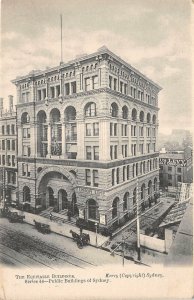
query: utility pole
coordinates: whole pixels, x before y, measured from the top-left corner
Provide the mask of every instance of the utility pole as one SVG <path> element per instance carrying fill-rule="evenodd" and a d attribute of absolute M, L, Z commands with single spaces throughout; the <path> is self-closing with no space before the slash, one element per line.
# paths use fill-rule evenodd
<path fill-rule="evenodd" d="M 140 241 L 140 227 L 139 212 L 139 199 L 138 184 L 138 180 L 137 178 L 136 191 L 136 195 L 137 211 L 137 247 L 138 261 L 141 261 L 141 256 Z"/>

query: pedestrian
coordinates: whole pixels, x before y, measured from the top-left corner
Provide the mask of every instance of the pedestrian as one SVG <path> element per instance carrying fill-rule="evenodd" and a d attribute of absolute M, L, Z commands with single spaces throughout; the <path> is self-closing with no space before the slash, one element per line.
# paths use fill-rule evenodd
<path fill-rule="evenodd" d="M 83 228 L 81 226 L 80 229 L 80 235 L 82 235 Z"/>
<path fill-rule="evenodd" d="M 50 211 L 50 221 L 52 221 L 52 213 Z"/>

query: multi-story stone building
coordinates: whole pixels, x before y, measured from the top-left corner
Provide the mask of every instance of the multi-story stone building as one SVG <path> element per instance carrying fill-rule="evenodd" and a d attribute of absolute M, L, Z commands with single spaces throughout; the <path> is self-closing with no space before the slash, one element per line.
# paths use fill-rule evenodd
<path fill-rule="evenodd" d="M 97 222 L 101 228 L 108 227 L 134 212 L 136 208 L 136 195 L 141 200 L 143 209 L 148 205 L 148 198 L 152 196 L 159 190 L 159 172 L 157 134 L 158 136 L 158 94 L 161 88 L 155 83 L 103 46 L 95 53 L 77 58 L 67 63 L 62 63 L 57 67 L 40 71 L 33 71 L 25 76 L 16 78 L 13 82 L 16 86 L 18 103 L 17 108 L 18 140 L 18 175 L 20 202 L 29 202 L 33 210 L 39 205 L 43 209 L 53 206 L 56 212 L 70 207 L 73 214 L 78 213 L 80 218 L 91 224 Z"/>
<path fill-rule="evenodd" d="M 9 106 L 8 110 L 3 108 L 3 98 L 0 98 L 0 171 L 1 175 L 0 186 L 0 197 L 2 200 L 4 192 L 4 197 L 6 197 L 8 201 L 16 202 L 17 186 L 17 137 L 16 116 L 16 112 L 13 106 L 13 96 L 9 96 Z"/>
<path fill-rule="evenodd" d="M 179 151 L 177 150 L 165 151 L 165 149 L 162 149 L 159 156 L 159 162 L 160 170 L 159 174 L 160 178 L 160 184 L 161 188 L 165 188 L 169 186 L 176 187 L 178 187 L 178 183 L 192 183 L 193 181 L 193 154 L 192 148 L 189 146 L 183 150 Z"/>

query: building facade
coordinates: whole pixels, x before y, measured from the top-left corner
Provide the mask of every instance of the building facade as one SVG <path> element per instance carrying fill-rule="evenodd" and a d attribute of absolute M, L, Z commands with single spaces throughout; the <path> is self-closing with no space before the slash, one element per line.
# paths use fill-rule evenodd
<path fill-rule="evenodd" d="M 16 116 L 16 112 L 13 107 L 13 96 L 9 96 L 9 109 L 5 110 L 3 106 L 3 98 L 0 98 L 0 170 L 1 174 L 0 187 L 0 197 L 2 200 L 4 195 L 10 202 L 16 202 L 17 194 L 17 135 Z"/>
<path fill-rule="evenodd" d="M 171 151 L 165 151 L 165 149 L 164 149 L 160 152 L 159 159 L 160 170 L 159 174 L 160 178 L 160 184 L 161 188 L 165 188 L 169 186 L 176 187 L 178 187 L 178 183 L 192 183 L 193 181 L 193 159 L 192 148 L 189 146 L 184 149 L 184 151 L 173 150 Z"/>
<path fill-rule="evenodd" d="M 144 209 L 148 204 L 148 200 L 156 194 L 159 188 L 159 156 L 157 140 L 158 130 L 158 95 L 160 87 L 106 48 L 102 47 L 97 52 L 90 55 L 85 55 L 67 63 L 61 63 L 58 67 L 41 71 L 33 71 L 25 76 L 17 78 L 12 82 L 16 85 L 18 102 L 17 107 L 18 143 L 18 177 L 20 202 L 29 202 L 32 209 L 53 207 L 55 211 L 64 211 L 70 209 L 72 214 L 78 214 L 79 219 L 84 219 L 86 223 L 91 224 L 98 223 L 100 228 L 108 227 L 133 213 L 136 208 L 137 195 Z"/>

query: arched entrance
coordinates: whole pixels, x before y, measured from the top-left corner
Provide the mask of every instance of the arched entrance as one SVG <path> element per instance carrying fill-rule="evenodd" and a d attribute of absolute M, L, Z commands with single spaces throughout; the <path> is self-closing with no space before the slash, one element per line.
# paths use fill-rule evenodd
<path fill-rule="evenodd" d="M 28 186 L 25 186 L 23 189 L 23 202 L 29 202 L 29 204 L 31 200 L 30 191 L 30 190 Z"/>
<path fill-rule="evenodd" d="M 54 207 L 55 205 L 54 192 L 52 188 L 51 187 L 47 187 L 48 195 L 49 206 L 50 206 Z"/>
<path fill-rule="evenodd" d="M 88 215 L 88 219 L 97 220 L 99 217 L 98 206 L 97 202 L 93 199 L 89 199 L 87 203 Z"/>
<path fill-rule="evenodd" d="M 58 193 L 58 197 L 59 209 L 60 210 L 68 209 L 68 201 L 67 194 L 66 190 L 62 189 L 60 189 Z"/>

